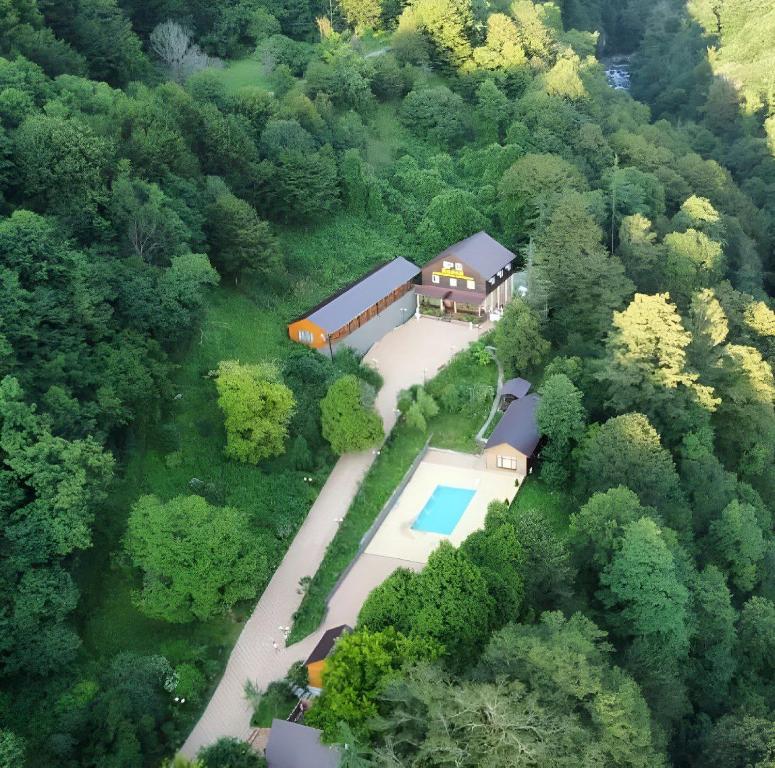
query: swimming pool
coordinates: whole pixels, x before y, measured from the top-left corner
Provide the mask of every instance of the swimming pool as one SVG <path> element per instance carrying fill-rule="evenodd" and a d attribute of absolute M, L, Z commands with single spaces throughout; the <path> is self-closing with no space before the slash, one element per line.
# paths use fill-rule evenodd
<path fill-rule="evenodd" d="M 451 534 L 476 492 L 475 490 L 438 485 L 435 489 L 412 526 L 412 529 L 425 532 L 430 532 L 445 535 Z"/>

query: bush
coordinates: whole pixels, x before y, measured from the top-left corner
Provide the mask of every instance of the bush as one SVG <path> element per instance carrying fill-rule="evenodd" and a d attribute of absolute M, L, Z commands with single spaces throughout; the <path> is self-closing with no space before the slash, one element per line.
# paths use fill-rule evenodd
<path fill-rule="evenodd" d="M 340 378 L 332 384 L 321 404 L 323 436 L 328 440 L 335 453 L 340 454 L 362 450 L 379 444 L 384 437 L 382 421 L 378 413 L 367 404 L 370 397 L 363 385 L 354 375 L 348 374 Z"/>

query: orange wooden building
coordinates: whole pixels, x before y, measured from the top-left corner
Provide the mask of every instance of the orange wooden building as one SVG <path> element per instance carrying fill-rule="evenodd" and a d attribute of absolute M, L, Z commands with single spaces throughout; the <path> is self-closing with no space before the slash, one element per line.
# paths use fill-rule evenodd
<path fill-rule="evenodd" d="M 332 355 L 339 346 L 350 346 L 360 352 L 365 352 L 390 329 L 400 324 L 414 313 L 416 302 L 413 291 L 415 281 L 420 273 L 419 267 L 401 256 L 389 262 L 379 266 L 357 281 L 346 287 L 288 325 L 288 332 L 291 339 Z"/>
<path fill-rule="evenodd" d="M 325 669 L 327 659 L 333 651 L 337 640 L 344 634 L 353 630 L 347 625 L 340 625 L 325 632 L 307 659 L 305 663 L 308 673 L 309 680 L 308 684 L 310 689 L 321 690 L 323 686 L 323 673 Z"/>

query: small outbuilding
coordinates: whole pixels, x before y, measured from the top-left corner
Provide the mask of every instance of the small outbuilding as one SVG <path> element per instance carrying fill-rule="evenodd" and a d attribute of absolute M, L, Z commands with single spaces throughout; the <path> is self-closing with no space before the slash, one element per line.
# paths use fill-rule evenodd
<path fill-rule="evenodd" d="M 298 723 L 274 719 L 271 728 L 265 752 L 268 768 L 337 768 L 342 757 L 338 748 L 320 743 L 321 731 Z"/>
<path fill-rule="evenodd" d="M 310 689 L 317 691 L 321 690 L 323 686 L 322 677 L 326 665 L 326 661 L 333 651 L 337 642 L 342 635 L 352 631 L 351 627 L 345 624 L 329 629 L 325 632 L 305 662 L 308 674 Z"/>
<path fill-rule="evenodd" d="M 524 476 L 530 472 L 533 460 L 540 438 L 536 417 L 537 408 L 540 401 L 539 395 L 534 393 L 514 400 L 508 407 L 485 445 L 484 452 L 486 468 L 514 471 L 519 475 Z"/>
<path fill-rule="evenodd" d="M 339 347 L 347 346 L 363 354 L 386 333 L 415 314 L 416 304 L 414 288 L 421 269 L 403 257 L 398 257 L 387 263 L 380 265 L 363 277 L 331 296 L 308 312 L 292 321 L 288 326 L 289 337 L 293 340 L 332 356 Z"/>
<path fill-rule="evenodd" d="M 511 403 L 516 400 L 526 396 L 532 386 L 530 382 L 521 378 L 515 378 L 506 381 L 503 385 L 500 391 L 500 398 L 499 407 L 501 411 L 506 411 Z"/>

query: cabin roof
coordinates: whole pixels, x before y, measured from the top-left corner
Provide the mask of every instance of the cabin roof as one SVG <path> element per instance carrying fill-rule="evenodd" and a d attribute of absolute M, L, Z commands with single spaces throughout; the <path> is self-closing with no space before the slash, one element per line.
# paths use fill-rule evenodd
<path fill-rule="evenodd" d="M 329 656 L 337 640 L 344 634 L 352 630 L 347 624 L 343 624 L 326 631 L 310 654 L 305 663 L 307 665 L 323 660 Z"/>
<path fill-rule="evenodd" d="M 438 255 L 436 259 L 458 260 L 479 273 L 483 278 L 488 279 L 518 257 L 483 230 L 475 234 L 448 247 Z"/>
<path fill-rule="evenodd" d="M 273 719 L 265 754 L 269 768 L 336 768 L 339 764 L 341 756 L 338 747 L 325 745 L 320 742 L 321 731 L 304 725 L 277 719 Z"/>
<path fill-rule="evenodd" d="M 509 395 L 516 398 L 521 398 L 528 394 L 531 387 L 531 383 L 523 378 L 514 378 L 505 382 L 502 387 L 500 392 L 500 396 Z"/>
<path fill-rule="evenodd" d="M 531 456 L 535 450 L 540 438 L 536 417 L 536 412 L 540 397 L 536 394 L 530 394 L 511 403 L 498 423 L 486 444 L 486 448 L 490 448 L 506 443 L 527 456 Z"/>

